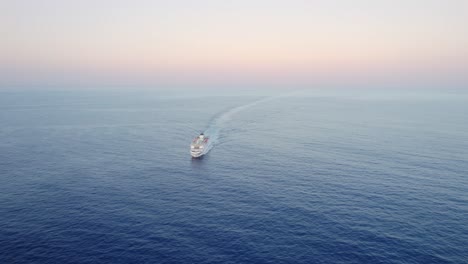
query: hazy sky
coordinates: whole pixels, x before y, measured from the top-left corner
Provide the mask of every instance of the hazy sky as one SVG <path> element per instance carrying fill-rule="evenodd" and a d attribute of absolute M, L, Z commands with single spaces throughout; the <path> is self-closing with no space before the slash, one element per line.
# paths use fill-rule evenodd
<path fill-rule="evenodd" d="M 0 84 L 45 84 L 57 82 L 108 83 L 152 83 L 156 84 L 199 83 L 273 83 L 314 82 L 318 80 L 352 80 L 404 78 L 410 80 L 466 80 L 468 73 L 468 0 L 307 0 L 191 0 L 126 0 L 0 0 Z"/>

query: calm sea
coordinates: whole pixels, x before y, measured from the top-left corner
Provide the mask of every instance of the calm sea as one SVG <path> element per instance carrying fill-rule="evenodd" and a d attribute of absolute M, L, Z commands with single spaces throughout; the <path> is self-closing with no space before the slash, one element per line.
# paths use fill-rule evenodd
<path fill-rule="evenodd" d="M 460 91 L 348 91 L 314 91 L 279 94 L 253 94 L 235 95 L 185 93 L 169 94 L 156 91 L 0 92 L 0 263 L 468 263 L 468 93 Z M 203 159 L 195 160 L 189 156 L 189 145 L 193 137 L 206 130 L 215 145 Z"/>

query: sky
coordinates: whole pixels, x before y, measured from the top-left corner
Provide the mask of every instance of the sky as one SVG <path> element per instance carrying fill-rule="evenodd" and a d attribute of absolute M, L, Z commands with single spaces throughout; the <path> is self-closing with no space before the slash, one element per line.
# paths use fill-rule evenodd
<path fill-rule="evenodd" d="M 402 81 L 428 83 L 435 82 L 468 84 L 468 0 L 243 0 L 230 1 L 226 0 L 79 0 L 0 0 L 0 87 L 27 85 L 45 86 L 52 85 L 200 85 L 238 84 L 292 85 L 342 81 L 349 83 Z"/>

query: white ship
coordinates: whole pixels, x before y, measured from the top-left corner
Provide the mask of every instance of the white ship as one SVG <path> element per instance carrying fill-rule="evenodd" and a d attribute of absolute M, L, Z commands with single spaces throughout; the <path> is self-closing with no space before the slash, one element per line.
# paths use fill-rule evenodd
<path fill-rule="evenodd" d="M 208 151 L 209 137 L 206 137 L 202 132 L 200 135 L 195 138 L 192 142 L 190 146 L 190 152 L 192 157 L 197 158 L 201 157 L 203 155 Z"/>

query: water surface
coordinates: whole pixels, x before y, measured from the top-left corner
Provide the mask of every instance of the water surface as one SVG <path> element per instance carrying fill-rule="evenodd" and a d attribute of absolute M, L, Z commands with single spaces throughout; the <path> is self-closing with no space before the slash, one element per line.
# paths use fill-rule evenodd
<path fill-rule="evenodd" d="M 196 96 L 188 94 L 175 96 L 154 92 L 3 92 L 0 96 L 0 261 L 4 263 L 468 263 L 468 96 L 446 91 L 422 92 L 304 92 L 282 95 Z M 188 147 L 192 138 L 205 129 L 216 131 L 216 143 L 203 159 L 191 160 Z"/>

